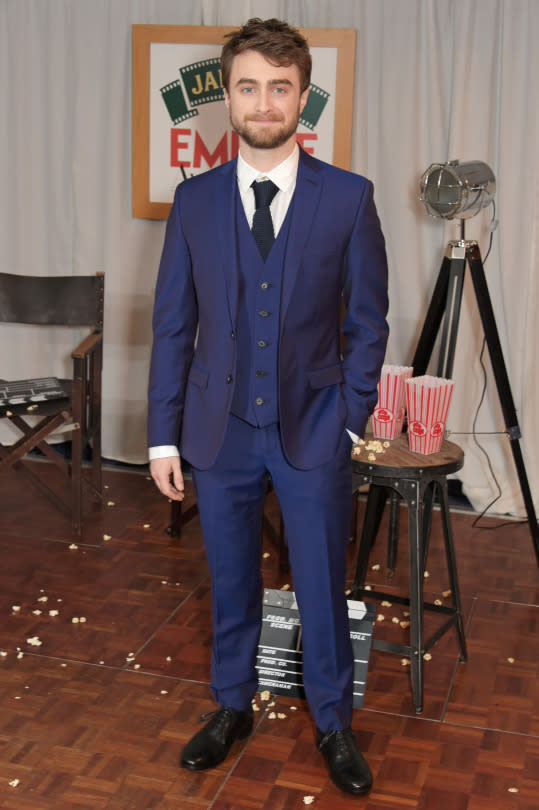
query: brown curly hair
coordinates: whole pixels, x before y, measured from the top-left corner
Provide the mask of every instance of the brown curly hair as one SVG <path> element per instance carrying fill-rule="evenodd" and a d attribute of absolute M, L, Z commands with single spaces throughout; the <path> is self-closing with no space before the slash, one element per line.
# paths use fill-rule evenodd
<path fill-rule="evenodd" d="M 309 87 L 311 74 L 312 62 L 307 41 L 297 28 L 291 27 L 288 23 L 274 18 L 263 21 L 259 18 L 251 18 L 242 27 L 227 34 L 225 38 L 228 40 L 223 47 L 221 57 L 222 84 L 228 92 L 230 75 L 233 60 L 236 55 L 247 50 L 254 50 L 259 52 L 270 62 L 279 66 L 287 66 L 295 64 L 300 71 L 301 93 Z"/>

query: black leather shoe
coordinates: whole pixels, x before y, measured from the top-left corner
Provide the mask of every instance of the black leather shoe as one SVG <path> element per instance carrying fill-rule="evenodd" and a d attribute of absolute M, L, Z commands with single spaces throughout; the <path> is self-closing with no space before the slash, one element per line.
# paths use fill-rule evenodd
<path fill-rule="evenodd" d="M 223 707 L 203 715 L 201 720 L 211 717 L 208 723 L 188 742 L 183 751 L 181 759 L 181 766 L 190 770 L 203 770 L 215 767 L 225 759 L 235 739 L 243 739 L 251 733 L 253 725 L 253 710 L 239 711 Z"/>
<path fill-rule="evenodd" d="M 331 779 L 337 787 L 346 792 L 354 794 L 362 794 L 368 792 L 372 785 L 372 775 L 368 765 L 358 748 L 351 728 L 340 731 L 331 731 L 324 735 L 317 729 L 317 746 L 326 759 Z"/>

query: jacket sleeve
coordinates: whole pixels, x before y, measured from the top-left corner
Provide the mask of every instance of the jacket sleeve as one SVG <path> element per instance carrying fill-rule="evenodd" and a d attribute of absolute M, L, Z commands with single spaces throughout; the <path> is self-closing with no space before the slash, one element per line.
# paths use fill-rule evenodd
<path fill-rule="evenodd" d="M 385 243 L 373 197 L 373 184 L 368 180 L 363 195 L 360 201 L 346 255 L 345 276 L 343 288 L 344 315 L 342 327 L 343 337 L 343 364 L 345 379 L 343 390 L 348 410 L 347 428 L 363 437 L 368 418 L 377 403 L 377 385 L 385 355 L 389 330 L 386 318 L 388 307 L 388 273 Z"/>
<path fill-rule="evenodd" d="M 181 184 L 176 191 L 166 228 L 165 239 L 158 274 L 153 315 L 153 341 L 150 370 L 148 401 L 148 443 L 150 447 L 162 445 L 179 445 L 187 377 L 193 356 L 197 323 L 197 305 L 192 270 L 190 251 L 182 230 L 180 206 L 180 199 L 184 196 Z"/>

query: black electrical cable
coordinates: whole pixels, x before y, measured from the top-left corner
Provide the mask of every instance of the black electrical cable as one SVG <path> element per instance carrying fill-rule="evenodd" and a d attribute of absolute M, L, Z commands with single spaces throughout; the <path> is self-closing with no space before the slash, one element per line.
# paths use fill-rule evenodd
<path fill-rule="evenodd" d="M 486 394 L 487 382 L 487 371 L 483 359 L 484 352 L 487 338 L 483 337 L 482 347 L 479 358 L 483 376 L 483 386 L 474 417 L 471 434 L 466 434 L 462 433 L 457 435 L 472 435 L 474 443 L 483 454 L 486 459 L 489 471 L 498 493 L 493 499 L 474 520 L 472 524 L 472 528 L 479 528 L 487 530 L 496 530 L 504 527 L 518 525 L 528 522 L 524 520 L 518 521 L 506 521 L 500 524 L 494 526 L 488 525 L 479 525 L 479 522 L 499 499 L 502 495 L 502 490 L 493 469 L 490 458 L 486 450 L 479 442 L 477 438 L 478 435 L 499 435 L 506 434 L 506 431 L 495 431 L 488 433 L 483 433 L 479 434 L 476 430 L 476 425 L 480 410 Z M 496 227 L 495 216 L 495 201 L 492 200 L 492 215 L 490 223 L 491 229 L 488 249 L 483 261 L 484 265 L 491 251 L 493 240 L 493 234 Z"/>

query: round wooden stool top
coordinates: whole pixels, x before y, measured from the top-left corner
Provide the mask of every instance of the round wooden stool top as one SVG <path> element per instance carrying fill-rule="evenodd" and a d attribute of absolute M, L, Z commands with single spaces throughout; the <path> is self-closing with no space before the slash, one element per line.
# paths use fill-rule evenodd
<path fill-rule="evenodd" d="M 445 475 L 458 471 L 462 468 L 464 461 L 464 452 L 459 446 L 444 439 L 439 452 L 426 455 L 410 451 L 407 434 L 402 434 L 395 439 L 388 442 L 389 447 L 383 447 L 387 440 L 375 440 L 369 435 L 365 435 L 365 445 L 359 445 L 360 449 L 359 455 L 355 455 L 356 447 L 352 451 L 352 461 L 354 473 L 366 476 L 410 478 L 420 478 L 426 475 L 430 476 Z M 370 451 L 365 448 L 370 441 L 380 441 L 384 451 L 376 454 L 374 460 L 369 460 Z"/>

